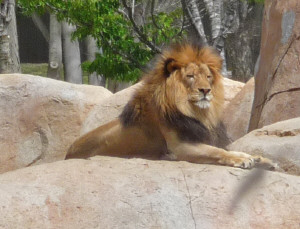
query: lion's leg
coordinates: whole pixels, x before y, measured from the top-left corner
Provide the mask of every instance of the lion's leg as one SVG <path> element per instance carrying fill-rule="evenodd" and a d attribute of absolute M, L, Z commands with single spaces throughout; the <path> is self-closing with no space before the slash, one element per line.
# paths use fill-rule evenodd
<path fill-rule="evenodd" d="M 66 159 L 79 158 L 88 158 L 96 155 L 124 157 L 126 158 L 135 157 L 141 157 L 149 159 L 158 159 L 162 153 L 166 152 L 166 145 L 163 138 L 157 135 L 154 129 L 147 128 L 148 133 L 143 128 L 136 126 L 126 128 L 122 126 L 120 120 L 115 120 L 97 128 L 79 138 L 72 144 L 67 153 Z"/>
<path fill-rule="evenodd" d="M 180 143 L 176 144 L 168 144 L 169 149 L 171 153 L 170 154 L 170 159 L 175 160 L 182 161 L 186 161 L 195 163 L 216 164 L 223 165 L 248 169 L 255 167 L 260 164 L 265 166 L 270 169 L 274 167 L 273 163 L 268 159 L 261 157 L 257 156 L 253 156 L 242 152 L 228 151 L 219 148 L 204 144 L 186 143 Z"/>

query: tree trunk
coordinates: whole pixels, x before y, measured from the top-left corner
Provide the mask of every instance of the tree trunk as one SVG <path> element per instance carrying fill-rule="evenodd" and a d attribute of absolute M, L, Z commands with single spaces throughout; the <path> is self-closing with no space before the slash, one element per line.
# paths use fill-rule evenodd
<path fill-rule="evenodd" d="M 207 40 L 206 35 L 204 29 L 203 23 L 202 22 L 200 13 L 197 5 L 196 0 L 182 0 L 182 6 L 184 10 L 187 14 L 187 16 L 193 26 L 193 27 L 197 34 L 197 37 L 202 43 L 207 44 Z M 203 10 L 205 10 L 204 8 Z"/>
<path fill-rule="evenodd" d="M 15 4 L 14 0 L 4 0 L 1 5 L 0 26 L 0 73 L 15 73 L 21 71 L 20 64 L 19 53 L 18 40 L 16 24 L 15 9 Z"/>
<path fill-rule="evenodd" d="M 82 75 L 81 62 L 79 44 L 78 40 L 72 40 L 72 34 L 76 29 L 76 27 L 67 23 L 66 21 L 63 21 L 62 24 L 63 45 L 63 49 L 64 67 L 65 81 L 73 83 L 82 84 Z"/>
<path fill-rule="evenodd" d="M 97 48 L 96 40 L 90 36 L 88 37 L 87 37 L 85 41 L 87 53 L 87 60 L 91 62 L 95 60 L 96 56 L 96 53 L 100 53 L 100 51 L 98 47 Z M 105 79 L 103 76 L 99 75 L 95 72 L 89 75 L 89 83 L 90 85 L 105 86 Z"/>
<path fill-rule="evenodd" d="M 300 6 L 298 1 L 292 0 L 267 0 L 265 3 L 265 8 L 262 32 L 260 56 L 257 68 L 257 73 L 255 77 L 255 93 L 250 122 L 249 127 L 249 131 L 280 121 L 293 118 L 300 116 L 300 61 L 299 57 L 300 47 Z M 286 137 L 294 134 L 287 133 Z"/>
<path fill-rule="evenodd" d="M 49 50 L 49 58 L 48 71 L 47 76 L 50 78 L 60 80 L 62 79 L 61 75 L 62 67 L 62 44 L 61 27 L 61 23 L 57 21 L 56 15 L 52 14 L 50 16 L 50 29 Z"/>
<path fill-rule="evenodd" d="M 47 42 L 49 43 L 49 36 L 50 38 L 49 32 L 46 26 L 43 22 L 41 18 L 37 13 L 33 13 L 32 17 L 31 15 L 32 20 L 37 28 L 38 28 Z"/>
<path fill-rule="evenodd" d="M 209 23 L 211 26 L 211 34 L 212 42 L 220 35 L 221 23 L 221 14 L 223 7 L 222 0 L 204 0 L 210 21 Z"/>

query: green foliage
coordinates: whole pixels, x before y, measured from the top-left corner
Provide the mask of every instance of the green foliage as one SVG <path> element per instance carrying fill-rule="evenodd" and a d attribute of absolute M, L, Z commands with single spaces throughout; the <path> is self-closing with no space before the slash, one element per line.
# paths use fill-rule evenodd
<path fill-rule="evenodd" d="M 145 40 L 141 39 L 134 29 L 132 22 L 124 14 L 125 8 L 121 5 L 119 0 L 67 0 L 63 1 L 59 0 L 19 0 L 18 4 L 25 14 L 29 15 L 34 12 L 43 13 L 48 12 L 56 14 L 59 20 L 65 20 L 77 26 L 77 30 L 73 36 L 80 39 L 83 39 L 90 35 L 97 40 L 98 47 L 101 49 L 101 54 L 98 54 L 95 61 L 91 63 L 87 62 L 83 64 L 83 68 L 91 72 L 95 71 L 100 74 L 112 79 L 129 81 L 136 80 L 140 74 L 140 68 L 146 64 L 158 51 L 149 46 L 148 41 L 156 47 L 161 47 L 166 43 L 174 40 L 183 35 L 180 26 L 176 26 L 182 15 L 182 11 L 179 9 L 169 13 L 159 13 L 149 16 L 143 26 L 137 26 L 144 36 Z"/>

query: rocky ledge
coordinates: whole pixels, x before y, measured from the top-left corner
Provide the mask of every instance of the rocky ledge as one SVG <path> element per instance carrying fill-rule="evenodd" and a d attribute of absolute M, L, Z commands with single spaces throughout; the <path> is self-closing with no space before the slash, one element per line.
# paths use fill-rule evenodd
<path fill-rule="evenodd" d="M 0 175 L 0 228 L 146 228 L 170 228 L 174 229 L 205 228 L 299 228 L 300 222 L 300 177 L 274 172 L 255 170 L 244 170 L 221 166 L 191 164 L 186 162 L 151 161 L 140 159 L 126 159 L 103 157 L 96 157 L 91 160 L 69 160 L 34 166 L 5 173 Z"/>

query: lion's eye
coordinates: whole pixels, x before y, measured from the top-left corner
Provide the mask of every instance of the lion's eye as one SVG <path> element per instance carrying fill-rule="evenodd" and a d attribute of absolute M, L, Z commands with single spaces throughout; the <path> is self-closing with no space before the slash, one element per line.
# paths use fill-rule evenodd
<path fill-rule="evenodd" d="M 212 77 L 213 76 L 209 75 L 208 74 L 207 79 L 211 79 Z"/>
<path fill-rule="evenodd" d="M 187 75 L 188 78 L 194 78 L 194 75 L 188 74 L 190 75 Z"/>

